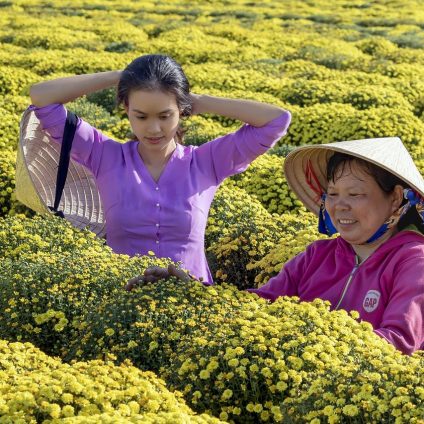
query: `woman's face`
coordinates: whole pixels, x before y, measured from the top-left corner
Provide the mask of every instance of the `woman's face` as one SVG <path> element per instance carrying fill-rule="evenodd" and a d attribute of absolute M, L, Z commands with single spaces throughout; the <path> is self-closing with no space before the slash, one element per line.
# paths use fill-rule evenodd
<path fill-rule="evenodd" d="M 175 95 L 170 93 L 159 90 L 137 90 L 129 92 L 128 103 L 125 107 L 133 132 L 142 145 L 142 148 L 152 151 L 160 151 L 169 147 L 171 143 L 174 148 L 174 138 L 178 129 L 180 114 Z"/>
<path fill-rule="evenodd" d="M 327 194 L 325 204 L 327 210 L 334 225 L 343 239 L 353 245 L 359 245 L 365 243 L 392 214 L 399 208 L 402 201 L 402 186 L 396 186 L 395 190 L 389 194 L 385 193 L 380 187 L 372 175 L 366 172 L 362 166 L 355 161 L 346 164 L 342 173 L 336 173 L 335 181 L 329 181 L 327 190 Z"/>

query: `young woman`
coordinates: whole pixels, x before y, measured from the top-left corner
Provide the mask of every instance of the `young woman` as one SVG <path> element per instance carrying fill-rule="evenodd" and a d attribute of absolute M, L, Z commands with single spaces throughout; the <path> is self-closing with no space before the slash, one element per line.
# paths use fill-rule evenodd
<path fill-rule="evenodd" d="M 46 132 L 55 140 L 61 141 L 67 111 L 63 104 L 84 95 L 117 85 L 118 101 L 125 107 L 135 139 L 122 144 L 110 139 L 88 123 L 79 119 L 71 153 L 72 159 L 86 166 L 94 174 L 106 217 L 107 244 L 116 252 L 131 255 L 153 253 L 159 257 L 168 257 L 181 262 L 183 267 L 205 282 L 213 283 L 204 252 L 204 235 L 210 204 L 219 185 L 226 177 L 245 170 L 249 163 L 272 147 L 286 132 L 290 121 L 290 113 L 276 106 L 245 100 L 228 99 L 190 93 L 187 79 L 181 67 L 169 57 L 161 55 L 146 55 L 136 59 L 123 71 L 104 72 L 57 79 L 36 84 L 30 90 L 32 107 Z M 182 145 L 183 136 L 179 120 L 190 115 L 208 113 L 223 115 L 247 123 L 237 131 L 197 147 Z"/>
<path fill-rule="evenodd" d="M 299 148 L 288 155 L 285 162 L 285 170 L 287 181 L 305 205 L 319 216 L 319 231 L 329 235 L 340 233 L 337 238 L 317 241 L 308 246 L 305 251 L 286 263 L 278 275 L 270 279 L 264 286 L 249 291 L 272 301 L 281 296 L 299 296 L 302 301 L 309 301 L 319 298 L 330 301 L 333 309 L 357 310 L 361 320 L 371 322 L 376 333 L 405 353 L 411 353 L 424 348 L 424 181 L 400 140 L 396 138 L 385 138 L 335 143 Z M 156 268 L 147 269 L 145 276 L 131 280 L 127 285 L 128 291 L 139 283 L 152 281 L 172 275 L 187 279 L 183 272 L 173 267 L 168 269 Z"/>

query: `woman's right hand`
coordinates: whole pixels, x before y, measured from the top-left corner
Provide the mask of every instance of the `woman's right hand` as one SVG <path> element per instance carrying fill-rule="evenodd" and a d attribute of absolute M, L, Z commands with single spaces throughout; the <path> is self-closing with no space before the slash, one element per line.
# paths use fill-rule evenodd
<path fill-rule="evenodd" d="M 174 264 L 171 264 L 166 268 L 155 266 L 150 267 L 145 270 L 143 275 L 130 279 L 125 286 L 125 290 L 130 291 L 138 286 L 143 285 L 147 283 L 155 283 L 160 280 L 169 278 L 169 277 L 173 276 L 183 281 L 187 282 L 190 280 L 190 276 L 182 270 L 177 268 Z"/>

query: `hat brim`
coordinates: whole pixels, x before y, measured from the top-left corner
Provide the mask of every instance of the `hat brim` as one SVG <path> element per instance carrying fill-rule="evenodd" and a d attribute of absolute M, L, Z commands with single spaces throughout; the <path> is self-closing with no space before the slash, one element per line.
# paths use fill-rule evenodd
<path fill-rule="evenodd" d="M 23 113 L 20 125 L 20 137 L 18 149 L 16 169 L 16 198 L 25 205 L 37 212 L 46 215 L 52 215 L 48 207 L 54 204 L 56 185 L 56 181 L 61 145 L 53 140 L 42 128 L 40 122 L 33 111 L 29 109 Z M 58 209 L 63 212 L 65 218 L 78 228 L 88 228 L 99 236 L 105 236 L 105 224 L 103 208 L 94 177 L 89 170 L 71 158 L 69 165 L 66 182 Z"/>
<path fill-rule="evenodd" d="M 284 172 L 289 186 L 308 209 L 318 215 L 320 207 L 321 199 L 308 183 L 306 173 L 308 162 L 312 165 L 313 170 L 322 189 L 326 192 L 327 182 L 326 172 L 328 160 L 336 152 L 345 153 L 369 162 L 386 170 L 401 179 L 405 184 L 424 196 L 424 180 L 406 149 L 399 138 L 395 137 L 374 139 L 356 140 L 300 147 L 289 153 L 284 162 Z"/>

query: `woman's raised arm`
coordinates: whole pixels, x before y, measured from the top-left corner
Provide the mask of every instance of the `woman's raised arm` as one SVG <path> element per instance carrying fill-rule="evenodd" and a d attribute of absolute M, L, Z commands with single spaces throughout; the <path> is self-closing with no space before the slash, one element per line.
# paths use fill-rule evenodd
<path fill-rule="evenodd" d="M 33 106 L 42 107 L 50 104 L 57 103 L 63 104 L 71 101 L 81 96 L 114 86 L 118 84 L 122 71 L 109 71 L 99 73 L 78 75 L 40 82 L 33 85 L 30 89 L 30 95 Z"/>
<path fill-rule="evenodd" d="M 206 95 L 199 95 L 191 93 L 193 105 L 193 114 L 198 114 L 211 113 L 224 116 L 244 122 L 256 127 L 261 127 L 281 115 L 285 110 L 277 106 L 250 100 L 225 98 Z"/>

